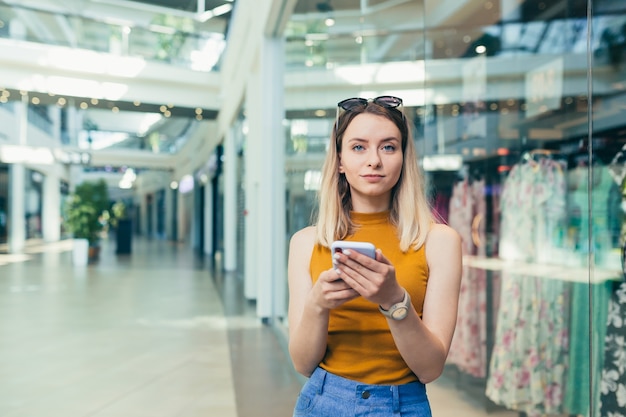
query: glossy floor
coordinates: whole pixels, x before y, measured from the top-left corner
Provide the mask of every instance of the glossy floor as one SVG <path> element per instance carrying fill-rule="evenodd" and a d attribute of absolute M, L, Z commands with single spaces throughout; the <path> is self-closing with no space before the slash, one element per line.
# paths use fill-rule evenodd
<path fill-rule="evenodd" d="M 253 304 L 243 299 L 239 277 L 219 272 L 185 246 L 164 241 L 135 239 L 131 256 L 115 256 L 113 246 L 105 240 L 99 261 L 82 268 L 71 266 L 71 241 L 42 245 L 30 245 L 23 255 L 0 254 L 0 417 L 221 417 L 290 416 L 302 380 L 293 370 L 285 350 L 285 338 L 277 326 L 264 325 L 255 317 Z M 455 389 L 447 378 L 428 386 L 435 416 L 487 416 L 483 405 Z M 490 412 L 489 416 L 516 415 L 511 413 Z"/>

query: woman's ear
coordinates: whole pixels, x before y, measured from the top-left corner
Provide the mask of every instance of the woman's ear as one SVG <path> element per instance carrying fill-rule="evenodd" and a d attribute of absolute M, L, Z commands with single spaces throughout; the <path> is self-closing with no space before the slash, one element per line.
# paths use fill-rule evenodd
<path fill-rule="evenodd" d="M 345 173 L 344 172 L 343 167 L 341 162 L 341 158 L 339 155 L 338 160 L 338 172 L 341 174 Z"/>

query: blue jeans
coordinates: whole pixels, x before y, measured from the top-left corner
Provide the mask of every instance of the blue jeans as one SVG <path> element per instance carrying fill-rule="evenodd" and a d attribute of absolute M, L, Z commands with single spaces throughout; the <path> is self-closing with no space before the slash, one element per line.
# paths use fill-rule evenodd
<path fill-rule="evenodd" d="M 313 373 L 302 389 L 295 406 L 293 417 L 387 417 L 391 416 L 414 417 L 432 417 L 431 411 L 424 384 L 418 382 L 414 382 L 402 385 L 369 385 L 337 376 L 318 367 Z"/>

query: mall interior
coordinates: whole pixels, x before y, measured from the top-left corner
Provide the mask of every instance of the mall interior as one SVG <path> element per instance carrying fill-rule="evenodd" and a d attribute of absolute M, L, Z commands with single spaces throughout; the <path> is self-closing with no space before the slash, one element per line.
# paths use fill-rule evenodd
<path fill-rule="evenodd" d="M 296 373 L 287 354 L 287 254 L 290 236 L 312 222 L 323 159 L 340 100 L 350 97 L 398 96 L 410 124 L 433 212 L 462 236 L 463 272 L 456 329 L 443 375 L 427 387 L 434 416 L 626 416 L 626 21 L 626 2 L 617 0 L 101 0 L 0 0 L 0 417 L 103 417 L 290 416 L 304 378 Z M 95 238 L 80 237 L 71 208 L 88 199 L 84 191 L 102 205 L 77 205 L 97 216 Z"/>

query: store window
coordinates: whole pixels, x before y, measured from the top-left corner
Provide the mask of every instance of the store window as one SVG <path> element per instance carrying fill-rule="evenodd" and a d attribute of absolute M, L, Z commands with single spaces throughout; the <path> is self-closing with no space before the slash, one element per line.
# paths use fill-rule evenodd
<path fill-rule="evenodd" d="M 324 27 L 321 13 L 306 13 L 306 2 L 299 2 L 288 39 L 288 67 L 296 72 L 308 67 L 317 78 L 321 68 L 338 74 L 349 65 L 352 72 L 350 91 L 389 91 L 408 98 L 405 112 L 412 119 L 414 134 L 433 207 L 439 218 L 457 230 L 463 240 L 464 265 L 457 327 L 444 375 L 435 386 L 473 415 L 582 415 L 601 416 L 622 415 L 626 405 L 626 347 L 626 285 L 624 277 L 626 166 L 626 7 L 622 1 L 466 1 L 457 2 L 447 10 L 432 2 L 416 1 L 385 3 L 374 17 L 366 5 L 336 13 L 332 27 Z M 310 113 L 288 110 L 291 128 L 287 151 L 289 234 L 308 222 L 314 207 L 314 191 L 304 185 L 321 165 L 335 109 L 328 105 Z M 379 84 L 355 70 L 372 71 L 371 63 L 417 62 L 425 68 L 422 81 Z M 335 84 L 327 94 L 337 94 Z"/>

